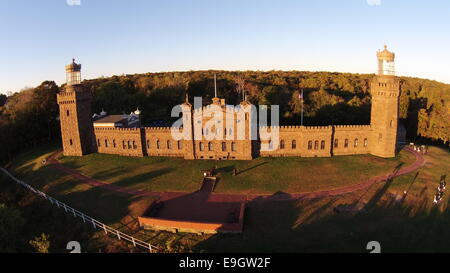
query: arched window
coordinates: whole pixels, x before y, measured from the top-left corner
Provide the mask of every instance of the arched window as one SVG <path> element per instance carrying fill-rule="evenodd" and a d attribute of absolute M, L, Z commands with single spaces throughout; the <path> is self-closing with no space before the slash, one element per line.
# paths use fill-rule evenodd
<path fill-rule="evenodd" d="M 222 142 L 222 151 L 226 151 L 226 142 Z"/>
<path fill-rule="evenodd" d="M 234 142 L 232 142 L 231 147 L 231 149 L 233 152 L 236 151 L 236 143 Z"/>
<path fill-rule="evenodd" d="M 325 148 L 325 142 L 323 139 L 321 142 L 321 150 L 324 150 Z"/>
<path fill-rule="evenodd" d="M 313 145 L 313 142 L 312 141 L 308 141 L 308 150 L 311 150 Z"/>
<path fill-rule="evenodd" d="M 133 144 L 133 148 L 136 149 L 137 149 L 137 146 L 135 141 L 133 141 L 132 144 Z"/>
<path fill-rule="evenodd" d="M 296 140 L 292 140 L 292 149 L 296 149 L 297 145 L 296 147 Z"/>
<path fill-rule="evenodd" d="M 203 151 L 204 149 L 204 144 L 205 143 L 201 142 L 200 141 L 199 146 L 200 151 Z"/>
<path fill-rule="evenodd" d="M 268 145 L 269 143 L 269 150 L 273 150 L 273 141 L 271 140 L 270 139 Z"/>
<path fill-rule="evenodd" d="M 167 149 L 171 149 L 172 148 L 171 141 L 169 140 L 167 140 Z"/>
<path fill-rule="evenodd" d="M 100 139 L 97 139 L 97 143 L 98 147 L 101 147 L 101 144 Z"/>
<path fill-rule="evenodd" d="M 339 142 L 338 144 L 338 139 L 335 139 L 334 142 L 334 148 L 338 148 Z"/>
<path fill-rule="evenodd" d="M 344 146 L 344 148 L 348 148 L 348 139 L 345 139 Z"/>
<path fill-rule="evenodd" d="M 284 149 L 285 147 L 285 142 L 286 141 L 282 140 L 280 142 L 280 149 Z"/>
<path fill-rule="evenodd" d="M 181 150 L 183 148 L 183 144 L 181 140 L 178 140 L 177 143 L 178 150 Z"/>
<path fill-rule="evenodd" d="M 128 141 L 127 145 L 128 143 L 128 149 L 131 149 L 132 148 L 131 143 L 131 141 Z"/>
<path fill-rule="evenodd" d="M 213 144 L 214 143 L 210 142 L 208 144 L 208 150 L 211 151 L 213 150 Z"/>
<path fill-rule="evenodd" d="M 108 147 L 108 141 L 109 140 L 105 139 L 105 147 Z"/>
<path fill-rule="evenodd" d="M 318 150 L 319 146 L 319 141 L 316 140 L 314 144 L 314 149 L 317 150 Z"/>
<path fill-rule="evenodd" d="M 67 117 L 68 116 L 70 116 L 70 111 L 68 109 L 66 112 Z"/>
<path fill-rule="evenodd" d="M 116 148 L 116 142 L 114 138 L 113 141 L 113 147 Z"/>
<path fill-rule="evenodd" d="M 122 141 L 123 150 L 124 149 L 126 149 L 126 145 L 125 141 Z"/>
<path fill-rule="evenodd" d="M 367 147 L 368 143 L 368 139 L 366 137 L 364 140 L 364 147 Z"/>
<path fill-rule="evenodd" d="M 357 148 L 358 146 L 358 139 L 357 137 L 354 141 L 354 147 Z"/>
<path fill-rule="evenodd" d="M 73 144 L 73 140 L 71 139 L 69 141 L 71 147 Z"/>
<path fill-rule="evenodd" d="M 160 140 L 157 140 L 156 143 L 156 148 L 159 149 L 160 149 Z"/>
<path fill-rule="evenodd" d="M 147 140 L 146 143 L 147 145 L 147 149 L 150 149 L 150 140 Z"/>

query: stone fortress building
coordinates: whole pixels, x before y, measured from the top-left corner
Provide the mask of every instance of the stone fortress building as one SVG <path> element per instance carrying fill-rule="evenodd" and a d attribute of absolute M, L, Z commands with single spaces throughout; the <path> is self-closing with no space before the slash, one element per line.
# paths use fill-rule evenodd
<path fill-rule="evenodd" d="M 248 160 L 259 156 L 268 157 L 296 156 L 301 157 L 328 157 L 337 155 L 370 154 L 386 158 L 395 157 L 397 142 L 398 110 L 400 87 L 399 81 L 396 77 L 394 64 L 395 54 L 387 50 L 386 45 L 384 50 L 377 52 L 378 70 L 370 84 L 372 96 L 371 125 L 300 126 L 265 127 L 268 131 L 279 129 L 279 142 L 277 149 L 269 150 L 261 150 L 261 144 L 268 142 L 257 138 L 253 140 L 249 138 L 238 140 L 236 130 L 224 126 L 231 117 L 235 129 L 240 121 L 245 122 L 246 136 L 250 132 L 250 115 L 240 116 L 228 110 L 224 100 L 214 96 L 212 104 L 202 107 L 204 124 L 210 119 L 206 113 L 214 106 L 223 109 L 223 122 L 218 121 L 218 126 L 222 128 L 223 140 L 207 140 L 205 129 L 200 133 L 206 135 L 200 139 L 195 138 L 175 140 L 172 136 L 170 127 L 142 127 L 139 120 L 140 110 L 128 115 L 108 115 L 103 111 L 99 115 L 91 113 L 91 93 L 84 91 L 81 82 L 81 65 L 74 62 L 66 66 L 67 84 L 65 90 L 57 95 L 59 106 L 63 148 L 65 156 L 81 156 L 91 153 L 103 153 L 127 156 L 152 156 L 179 157 L 187 159 Z M 183 132 L 193 137 L 195 124 L 200 113 L 199 109 L 193 109 L 187 99 L 181 106 L 183 115 Z M 251 103 L 244 100 L 240 106 L 247 106 Z"/>

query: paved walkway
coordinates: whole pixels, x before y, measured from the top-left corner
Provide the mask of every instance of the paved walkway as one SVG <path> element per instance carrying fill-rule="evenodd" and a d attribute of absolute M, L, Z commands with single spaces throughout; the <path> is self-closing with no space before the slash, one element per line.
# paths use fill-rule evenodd
<path fill-rule="evenodd" d="M 415 162 L 408 166 L 400 168 L 392 173 L 387 174 L 360 181 L 359 183 L 335 189 L 319 191 L 291 194 L 287 193 L 271 194 L 219 194 L 213 193 L 209 195 L 208 201 L 213 202 L 236 202 L 249 201 L 258 199 L 275 200 L 304 199 L 310 199 L 337 196 L 353 192 L 367 188 L 373 185 L 387 180 L 392 177 L 396 177 L 414 172 L 424 164 L 424 159 L 421 154 L 406 146 L 405 150 L 415 155 Z M 66 166 L 60 163 L 57 158 L 63 151 L 58 151 L 51 155 L 48 160 L 52 167 L 68 174 L 80 181 L 95 187 L 99 187 L 122 194 L 141 196 L 153 196 L 158 197 L 163 201 L 187 195 L 192 193 L 178 192 L 154 192 L 142 190 L 135 190 L 117 186 L 100 181 L 83 175 L 77 171 Z"/>

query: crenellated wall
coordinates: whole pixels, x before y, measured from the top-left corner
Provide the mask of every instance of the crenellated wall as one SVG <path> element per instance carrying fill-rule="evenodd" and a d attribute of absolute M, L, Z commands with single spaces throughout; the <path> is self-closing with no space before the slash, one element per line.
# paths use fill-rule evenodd
<path fill-rule="evenodd" d="M 172 136 L 170 127 L 144 127 L 143 130 L 143 136 L 144 154 L 150 156 L 156 156 L 179 157 L 184 157 L 185 153 L 186 141 L 182 140 L 174 140 Z"/>
<path fill-rule="evenodd" d="M 361 154 L 365 154 L 370 152 L 371 134 L 371 125 L 340 125 L 338 126 L 334 126 L 333 144 L 332 153 L 334 155 L 342 155 Z"/>
<path fill-rule="evenodd" d="M 144 156 L 142 144 L 141 129 L 139 128 L 119 128 L 95 127 L 94 130 L 95 138 L 97 146 L 98 153 L 115 154 L 127 156 L 135 156 L 140 157 Z"/>
<path fill-rule="evenodd" d="M 323 157 L 327 157 L 331 156 L 330 150 L 332 130 L 332 126 L 279 126 L 275 127 L 261 127 L 261 130 L 268 130 L 268 133 L 278 129 L 279 133 L 278 145 L 274 144 L 270 147 L 274 150 L 261 150 L 260 155 L 266 157 L 279 157 L 290 156 L 313 157 L 318 156 Z M 262 140 L 261 143 L 269 143 L 269 140 Z M 278 149 L 274 149 L 277 145 Z"/>

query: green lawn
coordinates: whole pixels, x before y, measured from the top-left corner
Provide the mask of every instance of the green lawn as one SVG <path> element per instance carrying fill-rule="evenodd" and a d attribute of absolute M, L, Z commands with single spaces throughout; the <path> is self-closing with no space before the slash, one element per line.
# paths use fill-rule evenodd
<path fill-rule="evenodd" d="M 83 157 L 62 157 L 61 162 L 68 166 L 96 179 L 119 186 L 152 191 L 182 191 L 191 192 L 197 190 L 200 186 L 203 171 L 217 165 L 220 179 L 215 192 L 224 193 L 265 193 L 270 194 L 280 191 L 294 193 L 330 189 L 356 183 L 361 180 L 393 171 L 395 167 L 401 163 L 408 165 L 414 161 L 414 156 L 403 150 L 396 158 L 384 159 L 368 155 L 343 156 L 330 158 L 299 158 L 295 157 L 275 158 L 259 158 L 249 161 L 233 161 L 187 160 L 175 158 L 162 158 L 147 157 L 141 158 L 123 157 L 115 155 L 93 154 Z M 238 171 L 238 176 L 232 175 L 235 167 Z"/>
<path fill-rule="evenodd" d="M 418 177 L 414 179 L 416 173 L 399 177 L 388 183 L 381 183 L 366 189 L 339 197 L 298 201 L 253 201 L 248 203 L 245 215 L 244 233 L 240 235 L 214 235 L 176 234 L 164 232 L 141 231 L 135 235 L 149 240 L 163 248 L 163 252 L 226 252 L 230 251 L 273 252 L 367 252 L 365 248 L 368 241 L 377 240 L 381 243 L 383 252 L 400 251 L 450 251 L 450 233 L 446 232 L 449 225 L 448 195 L 440 206 L 432 204 L 432 198 L 441 174 L 450 175 L 450 151 L 430 146 L 430 153 L 425 156 L 426 165 L 420 169 Z M 353 156 L 329 158 L 262 158 L 251 161 L 238 161 L 218 162 L 222 179 L 219 185 L 221 191 L 243 191 L 253 182 L 259 191 L 273 192 L 279 189 L 313 189 L 313 185 L 299 186 L 303 184 L 295 181 L 309 181 L 309 184 L 337 186 L 357 180 L 356 176 L 366 177 L 390 171 L 402 161 L 407 165 L 414 159 L 403 151 L 397 158 L 387 160 L 369 156 Z M 131 196 L 121 195 L 80 183 L 69 176 L 42 164 L 41 160 L 53 152 L 56 147 L 43 147 L 18 156 L 8 167 L 23 180 L 80 210 L 116 227 L 122 227 L 145 210 L 153 198 L 135 198 Z M 217 162 L 205 161 L 187 161 L 176 159 L 154 158 L 132 158 L 103 155 L 92 155 L 82 158 L 63 158 L 64 162 L 86 174 L 90 172 L 105 181 L 128 187 L 139 187 L 151 183 L 151 189 L 182 190 L 197 190 L 202 174 L 198 171 L 210 167 Z M 361 204 L 368 210 L 355 215 L 337 214 L 332 211 L 339 204 L 356 204 Z M 256 166 L 235 177 L 231 175 L 233 164 L 241 171 Z M 407 198 L 401 203 L 392 200 L 401 194 L 408 190 Z M 271 179 L 279 186 L 264 188 Z M 156 176 L 157 171 L 166 168 L 171 170 Z M 123 170 L 129 167 L 133 174 L 127 175 Z M 270 174 L 270 178 L 260 180 L 264 173 Z M 180 180 L 163 179 L 167 175 Z M 338 177 L 343 180 L 335 181 L 331 177 Z M 186 180 L 192 182 L 192 186 L 187 186 Z M 119 177 L 128 178 L 124 183 Z M 114 175 L 107 172 L 116 169 Z M 145 176 L 149 171 L 154 174 Z"/>

